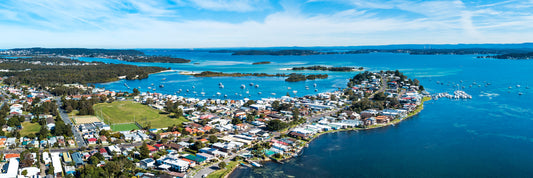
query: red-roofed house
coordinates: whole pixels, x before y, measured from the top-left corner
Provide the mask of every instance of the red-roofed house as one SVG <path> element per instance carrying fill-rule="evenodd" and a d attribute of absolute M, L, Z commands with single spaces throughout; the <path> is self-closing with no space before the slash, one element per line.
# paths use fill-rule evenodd
<path fill-rule="evenodd" d="M 201 129 L 205 131 L 206 131 L 206 132 L 212 129 L 212 127 L 208 126 L 206 126 Z"/>
<path fill-rule="evenodd" d="M 88 144 L 96 144 L 97 140 L 96 138 L 89 138 L 88 140 Z"/>
<path fill-rule="evenodd" d="M 147 145 L 148 149 L 150 152 L 154 152 L 158 150 L 158 149 L 153 146 L 149 145 Z"/>
<path fill-rule="evenodd" d="M 160 150 L 165 148 L 166 147 L 162 144 L 156 144 L 153 146 Z"/>
<path fill-rule="evenodd" d="M 20 158 L 20 154 L 6 154 L 4 157 L 5 160 L 12 158 Z"/>
<path fill-rule="evenodd" d="M 107 150 L 105 148 L 101 148 L 100 150 L 99 148 L 99 152 L 102 154 L 107 154 Z"/>

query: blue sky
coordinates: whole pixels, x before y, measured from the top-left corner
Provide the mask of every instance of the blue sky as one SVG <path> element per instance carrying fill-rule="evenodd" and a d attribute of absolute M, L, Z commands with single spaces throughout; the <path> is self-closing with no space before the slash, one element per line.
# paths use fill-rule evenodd
<path fill-rule="evenodd" d="M 520 43 L 533 41 L 533 0 L 509 0 L 505 1 L 483 0 L 448 0 L 432 1 L 410 0 L 210 0 L 29 0 L 1 0 L 0 5 L 0 48 L 31 47 L 78 47 L 101 48 L 190 48 L 213 47 L 258 47 L 281 46 L 344 46 L 398 44 L 445 44 L 468 43 Z"/>

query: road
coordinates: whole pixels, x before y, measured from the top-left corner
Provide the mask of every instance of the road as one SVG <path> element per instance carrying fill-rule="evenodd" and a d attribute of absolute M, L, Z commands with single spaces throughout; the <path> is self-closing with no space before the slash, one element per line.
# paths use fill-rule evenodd
<path fill-rule="evenodd" d="M 71 126 L 72 132 L 78 147 L 86 147 L 87 145 L 87 144 L 79 132 L 69 118 L 69 117 L 65 110 L 61 108 L 62 103 L 59 97 L 56 97 L 57 105 L 59 106 L 58 109 L 61 117 L 64 121 L 66 124 L 70 124 Z"/>

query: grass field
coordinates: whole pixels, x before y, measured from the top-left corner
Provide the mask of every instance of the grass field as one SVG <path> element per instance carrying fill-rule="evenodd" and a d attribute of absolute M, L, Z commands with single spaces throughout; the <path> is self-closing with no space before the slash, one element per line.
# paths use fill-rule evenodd
<path fill-rule="evenodd" d="M 234 168 L 239 165 L 240 162 L 238 161 L 232 161 L 226 164 L 228 165 L 223 169 L 217 170 L 208 175 L 207 178 L 222 178 L 226 176 L 231 173 Z"/>
<path fill-rule="evenodd" d="M 23 128 L 20 132 L 21 136 L 26 136 L 31 133 L 33 133 L 35 134 L 40 131 L 41 126 L 38 123 L 24 122 L 21 124 Z"/>
<path fill-rule="evenodd" d="M 178 124 L 186 121 L 186 119 L 182 117 L 178 119 L 169 117 L 165 114 L 159 114 L 159 110 L 154 109 L 146 105 L 144 105 L 130 101 L 118 101 L 111 103 L 102 103 L 94 105 L 94 109 L 97 116 L 101 117 L 107 124 L 132 123 L 134 122 L 134 117 L 137 122 L 143 126 L 146 126 L 147 122 L 151 124 L 151 128 L 165 128 L 174 124 Z"/>
<path fill-rule="evenodd" d="M 132 123 L 128 123 L 124 124 L 120 124 L 112 125 L 110 126 L 113 131 L 126 131 L 135 130 L 139 129 L 136 124 Z"/>

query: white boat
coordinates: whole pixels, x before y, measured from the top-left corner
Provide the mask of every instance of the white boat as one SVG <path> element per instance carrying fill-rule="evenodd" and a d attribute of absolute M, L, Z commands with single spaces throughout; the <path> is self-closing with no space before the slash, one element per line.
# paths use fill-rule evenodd
<path fill-rule="evenodd" d="M 519 92 L 518 95 L 523 95 L 523 93 L 521 92 Z"/>
<path fill-rule="evenodd" d="M 275 96 L 277 94 L 275 93 L 271 93 L 271 95 Z"/>
<path fill-rule="evenodd" d="M 251 166 L 252 165 L 256 167 L 262 167 L 262 165 L 258 163 L 255 162 L 251 162 Z"/>
<path fill-rule="evenodd" d="M 254 86 L 254 83 L 251 83 L 248 85 L 253 86 Z"/>
<path fill-rule="evenodd" d="M 263 94 L 261 93 L 263 92 L 258 92 L 259 95 Z"/>
<path fill-rule="evenodd" d="M 316 89 L 317 85 L 315 82 L 313 85 Z"/>
<path fill-rule="evenodd" d="M 518 88 L 522 87 L 520 85 L 516 85 L 517 89 Z"/>
<path fill-rule="evenodd" d="M 255 88 L 259 88 L 259 85 L 257 84 L 256 83 Z"/>
<path fill-rule="evenodd" d="M 219 96 L 222 94 L 219 92 L 215 93 Z"/>
<path fill-rule="evenodd" d="M 245 89 L 246 87 L 243 83 L 241 86 L 241 89 Z"/>
<path fill-rule="evenodd" d="M 287 89 L 289 90 L 293 88 L 289 87 Z"/>

